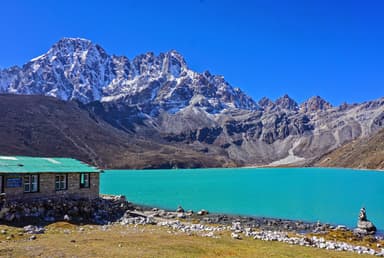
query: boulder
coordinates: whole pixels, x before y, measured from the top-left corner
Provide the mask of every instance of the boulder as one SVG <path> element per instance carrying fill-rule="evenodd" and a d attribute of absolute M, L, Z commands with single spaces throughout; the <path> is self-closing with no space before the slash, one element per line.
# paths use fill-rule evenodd
<path fill-rule="evenodd" d="M 10 210 L 11 209 L 7 207 L 3 207 L 0 211 L 0 219 L 4 218 L 6 215 Z"/>
<path fill-rule="evenodd" d="M 182 206 L 179 205 L 177 209 L 176 208 L 176 212 L 183 213 L 184 212 L 184 208 L 183 210 Z"/>
<path fill-rule="evenodd" d="M 177 214 L 177 218 L 181 219 L 185 219 L 186 218 L 186 214 L 181 212 Z"/>
<path fill-rule="evenodd" d="M 241 240 L 241 238 L 239 234 L 232 232 L 231 234 L 231 238 L 239 240 Z"/>
<path fill-rule="evenodd" d="M 206 215 L 210 213 L 206 210 L 203 209 L 197 212 L 199 213 L 196 214 L 201 215 Z"/>
<path fill-rule="evenodd" d="M 63 219 L 66 221 L 70 221 L 71 219 L 69 215 L 67 214 L 65 214 Z"/>

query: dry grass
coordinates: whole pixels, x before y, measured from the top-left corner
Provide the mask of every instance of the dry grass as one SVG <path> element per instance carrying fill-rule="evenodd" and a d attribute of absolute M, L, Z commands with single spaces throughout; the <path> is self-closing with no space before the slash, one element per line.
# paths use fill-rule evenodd
<path fill-rule="evenodd" d="M 277 242 L 267 242 L 250 239 L 236 240 L 231 239 L 228 232 L 223 232 L 220 238 L 216 239 L 173 232 L 168 229 L 155 226 L 122 226 L 116 225 L 103 230 L 98 226 L 83 225 L 84 231 L 80 231 L 78 226 L 60 222 L 48 226 L 46 234 L 38 235 L 36 240 L 29 240 L 29 235 L 19 235 L 20 229 L 14 227 L 0 226 L 0 230 L 7 229 L 7 234 L 0 236 L 0 257 L 7 257 L 280 257 L 372 257 L 343 252 L 330 251 L 306 247 L 294 246 Z M 5 240 L 9 235 L 15 235 L 11 240 Z"/>

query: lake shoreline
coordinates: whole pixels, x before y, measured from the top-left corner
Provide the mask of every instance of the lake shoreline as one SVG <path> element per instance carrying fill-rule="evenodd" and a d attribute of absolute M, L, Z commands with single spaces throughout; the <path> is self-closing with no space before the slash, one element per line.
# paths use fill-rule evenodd
<path fill-rule="evenodd" d="M 262 216 L 253 216 L 223 213 L 212 213 L 206 210 L 195 211 L 189 210 L 185 211 L 181 206 L 177 209 L 174 210 L 142 204 L 132 203 L 131 204 L 135 211 L 142 212 L 147 215 L 167 219 L 181 219 L 188 222 L 197 222 L 204 224 L 214 224 L 226 226 L 230 226 L 234 223 L 239 223 L 244 227 L 249 227 L 269 231 L 280 231 L 304 234 L 321 233 L 328 232 L 328 231 L 341 229 L 341 230 L 353 232 L 354 228 L 352 228 L 342 224 L 335 224 L 322 222 L 320 221 L 314 222 L 297 219 L 278 218 Z M 384 239 L 384 231 L 379 229 L 374 236 Z M 120 196 L 110 195 L 101 195 L 105 198 L 117 198 Z M 178 209 L 183 210 L 179 213 Z"/>
<path fill-rule="evenodd" d="M 8 203 L 3 207 L 3 223 L 9 227 L 18 227 L 17 234 L 8 234 L 6 229 L 1 230 L 6 242 L 13 241 L 21 236 L 30 241 L 42 238 L 50 231 L 52 225 L 65 222 L 71 223 L 81 234 L 86 226 L 99 228 L 97 232 L 113 231 L 118 227 L 132 228 L 136 229 L 140 227 L 145 228 L 155 227 L 169 234 L 201 237 L 213 239 L 231 238 L 236 241 L 260 240 L 264 241 L 281 242 L 291 245 L 314 247 L 322 249 L 344 251 L 366 254 L 384 256 L 384 251 L 380 251 L 379 247 L 384 246 L 383 238 L 379 236 L 366 236 L 354 234 L 351 230 L 343 226 L 334 226 L 329 224 L 311 223 L 295 220 L 276 219 L 261 217 L 238 216 L 234 215 L 211 213 L 202 209 L 197 212 L 187 211 L 180 207 L 173 211 L 129 202 L 123 195 L 101 195 L 98 199 L 91 202 L 87 200 L 63 199 L 35 200 L 28 203 L 24 201 Z M 48 214 L 56 214 L 49 218 Z"/>
<path fill-rule="evenodd" d="M 353 230 L 343 225 L 333 225 L 328 223 L 315 222 L 311 222 L 300 220 L 296 220 L 280 218 L 276 218 L 261 216 L 252 216 L 222 213 L 211 213 L 203 209 L 199 211 L 187 211 L 180 213 L 175 210 L 134 203 L 132 203 L 136 210 L 150 214 L 161 217 L 168 219 L 177 219 L 179 214 L 187 214 L 189 215 L 181 218 L 187 221 L 199 221 L 199 223 L 208 224 L 230 225 L 235 222 L 240 222 L 242 225 L 257 228 L 262 230 L 283 231 L 288 231 L 298 233 L 318 232 L 335 229 L 337 226 L 341 226 L 348 230 Z M 202 215 L 197 214 L 202 211 Z"/>
<path fill-rule="evenodd" d="M 231 238 L 241 240 L 244 238 L 252 238 L 256 240 L 284 242 L 288 244 L 313 247 L 322 249 L 353 252 L 361 254 L 367 254 L 379 256 L 383 256 L 384 252 L 379 249 L 383 243 L 383 237 L 378 235 L 366 235 L 356 234 L 353 230 L 341 225 L 323 224 L 319 222 L 314 223 L 297 220 L 289 220 L 274 218 L 243 216 L 213 213 L 212 214 L 205 210 L 201 210 L 197 212 L 189 211 L 185 211 L 180 205 L 175 211 L 165 210 L 150 206 L 131 203 L 132 211 L 127 211 L 123 217 L 115 223 L 122 225 L 143 225 L 150 224 L 168 228 L 178 232 L 185 233 L 189 235 L 196 234 L 203 237 L 216 238 L 220 238 L 220 232 L 230 232 Z M 118 196 L 113 196 L 109 198 L 122 198 Z"/>

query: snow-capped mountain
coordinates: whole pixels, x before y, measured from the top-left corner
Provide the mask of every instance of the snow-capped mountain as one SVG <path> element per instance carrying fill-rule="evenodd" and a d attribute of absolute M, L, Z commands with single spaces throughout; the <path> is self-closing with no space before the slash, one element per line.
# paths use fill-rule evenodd
<path fill-rule="evenodd" d="M 101 98 L 102 88 L 111 81 L 113 77 L 111 68 L 112 60 L 103 49 L 87 40 L 65 38 L 54 44 L 50 50 L 45 54 L 31 60 L 20 68 L 7 69 L 2 71 L 0 79 L 0 84 L 3 91 L 7 93 L 34 95 L 43 95 L 56 97 L 63 100 L 70 100 L 75 99 L 84 103 Z"/>
<path fill-rule="evenodd" d="M 238 88 L 234 88 L 226 82 L 222 76 L 211 75 L 209 72 L 199 73 L 189 69 L 182 55 L 174 50 L 156 55 L 151 52 L 135 57 L 132 61 L 123 56 L 108 55 L 104 49 L 88 40 L 77 38 L 63 38 L 51 47 L 47 53 L 31 60 L 20 68 L 14 67 L 0 71 L 0 93 L 5 93 L 52 96 L 64 100 L 77 100 L 85 104 L 94 101 L 100 101 L 105 102 L 116 101 L 134 105 L 152 105 L 151 113 L 162 109 L 172 114 L 187 106 L 192 105 L 199 106 L 212 113 L 217 113 L 227 108 L 235 108 L 251 110 L 258 109 L 258 105 Z"/>
<path fill-rule="evenodd" d="M 305 164 L 354 139 L 368 137 L 384 127 L 384 97 L 364 103 L 352 105 L 345 104 L 335 108 L 319 96 L 312 97 L 300 105 L 286 94 L 274 101 L 264 97 L 257 103 L 238 88 L 234 88 L 221 76 L 213 75 L 208 72 L 199 73 L 190 69 L 182 55 L 174 50 L 156 55 L 151 52 L 137 56 L 131 60 L 124 56 L 108 55 L 104 49 L 88 40 L 75 38 L 64 38 L 52 46 L 47 53 L 31 60 L 20 68 L 16 66 L 6 69 L 0 70 L 0 93 L 51 96 L 65 101 L 76 100 L 83 104 L 62 102 L 62 105 L 78 105 L 71 114 L 75 117 L 79 109 L 89 111 L 89 119 L 106 122 L 125 136 L 145 140 L 148 157 L 156 157 L 163 148 L 158 146 L 166 146 L 167 159 L 173 160 L 176 150 L 187 150 L 188 155 L 194 162 L 208 155 L 217 158 L 224 164 L 247 165 L 256 165 Z M 64 128 L 58 132 L 63 138 L 74 140 L 75 132 L 69 136 Z M 36 97 L 43 102 L 49 99 L 47 106 L 60 107 L 58 103 L 51 104 L 52 98 Z M 52 124 L 41 130 L 46 134 L 53 134 Z M 77 138 L 75 147 L 83 145 L 87 138 Z M 21 99 L 28 102 L 28 96 L 10 96 L 10 99 Z M 32 134 L 28 124 L 23 137 Z M 46 112 L 44 107 L 42 111 L 37 107 L 35 112 Z M 33 142 L 45 141 L 45 136 Z M 25 114 L 25 110 L 21 106 L 19 112 Z M 24 124 L 18 125 L 14 128 L 24 128 Z M 18 122 L 11 117 L 8 121 Z M 26 139 L 27 147 L 31 139 Z M 35 123 L 33 118 L 29 124 Z M 4 112 L 8 115 L 12 112 Z"/>

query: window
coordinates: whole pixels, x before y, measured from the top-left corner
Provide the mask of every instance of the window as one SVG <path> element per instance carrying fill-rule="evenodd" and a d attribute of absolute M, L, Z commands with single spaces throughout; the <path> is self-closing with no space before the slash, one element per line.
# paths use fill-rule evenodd
<path fill-rule="evenodd" d="M 90 174 L 88 173 L 80 173 L 80 188 L 89 188 L 90 186 Z"/>
<path fill-rule="evenodd" d="M 24 176 L 24 191 L 25 193 L 38 192 L 39 188 L 39 179 L 38 175 L 28 175 Z"/>
<path fill-rule="evenodd" d="M 56 175 L 55 178 L 55 189 L 56 191 L 61 190 L 66 190 L 67 188 L 67 175 Z"/>

